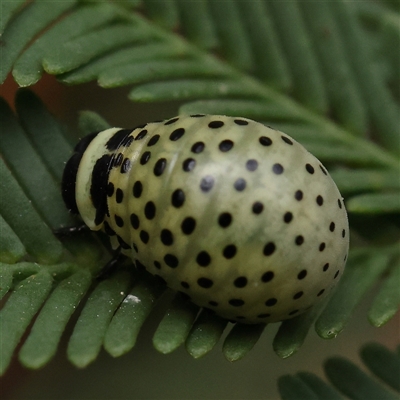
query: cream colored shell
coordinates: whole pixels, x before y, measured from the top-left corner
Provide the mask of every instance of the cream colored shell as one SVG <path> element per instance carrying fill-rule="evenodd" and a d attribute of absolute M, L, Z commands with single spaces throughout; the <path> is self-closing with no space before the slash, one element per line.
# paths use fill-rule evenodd
<path fill-rule="evenodd" d="M 108 216 L 104 219 L 117 236 L 110 236 L 115 247 L 123 241 L 127 255 L 143 264 L 149 272 L 163 278 L 169 287 L 184 293 L 196 304 L 213 310 L 222 317 L 247 323 L 274 322 L 297 316 L 325 297 L 336 284 L 343 272 L 349 244 L 349 230 L 347 216 L 342 197 L 332 179 L 320 162 L 297 142 L 285 134 L 248 119 L 208 115 L 204 116 L 182 116 L 166 121 L 148 124 L 131 132 L 132 143 L 109 153 L 129 161 L 129 170 L 122 173 L 119 165 L 111 168 L 109 173 Z M 77 179 L 76 197 L 79 210 L 86 224 L 93 230 L 103 227 L 94 223 L 95 211 L 89 197 L 91 171 L 98 158 L 107 153 L 105 144 L 119 129 L 113 128 L 99 134 L 88 147 L 82 160 Z M 184 202 L 180 204 L 177 192 L 184 195 Z M 132 140 L 142 133 L 147 132 L 142 139 Z M 151 154 L 146 163 L 144 153 Z M 184 228 L 185 221 L 193 231 Z M 137 181 L 142 189 L 139 194 Z"/>

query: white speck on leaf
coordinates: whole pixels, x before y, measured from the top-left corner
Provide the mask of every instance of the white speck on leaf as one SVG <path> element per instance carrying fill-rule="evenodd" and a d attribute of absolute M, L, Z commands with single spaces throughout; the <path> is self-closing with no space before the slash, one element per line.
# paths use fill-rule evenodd
<path fill-rule="evenodd" d="M 141 302 L 141 301 L 137 296 L 131 295 L 127 295 L 123 302 L 124 303 L 132 303 L 137 304 Z"/>

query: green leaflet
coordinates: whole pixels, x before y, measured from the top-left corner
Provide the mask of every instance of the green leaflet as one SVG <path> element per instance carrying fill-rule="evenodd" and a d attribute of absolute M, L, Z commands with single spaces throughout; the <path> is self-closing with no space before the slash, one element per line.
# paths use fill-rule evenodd
<path fill-rule="evenodd" d="M 184 343 L 188 335 L 198 312 L 198 307 L 182 299 L 181 295 L 177 294 L 171 304 L 171 306 L 167 311 L 164 317 L 160 323 L 153 337 L 153 344 L 156 349 L 163 354 L 167 354 L 177 349 L 180 345 Z"/>
<path fill-rule="evenodd" d="M 109 279 L 105 280 L 98 284 L 89 297 L 83 310 L 76 324 L 68 345 L 67 354 L 70 361 L 78 367 L 85 367 L 96 358 L 101 348 L 108 325 L 116 309 L 124 298 L 130 282 L 130 274 L 125 271 L 121 271 Z"/>
<path fill-rule="evenodd" d="M 58 50 L 59 44 L 59 38 L 63 37 L 64 41 L 78 37 L 83 34 L 91 31 L 106 23 L 115 19 L 119 14 L 115 8 L 105 3 L 101 4 L 95 4 L 80 8 L 78 8 L 57 24 L 47 31 L 17 59 L 13 69 L 13 76 L 20 86 L 30 86 L 37 82 L 41 77 L 44 71 L 42 65 L 42 60 L 47 54 L 51 54 Z"/>
<path fill-rule="evenodd" d="M 2 58 L 2 67 L 0 73 L 0 83 L 4 82 L 15 61 L 22 50 L 32 38 L 42 30 L 50 23 L 75 4 L 77 0 L 68 0 L 61 2 L 54 2 L 51 7 L 45 1 L 39 1 L 34 3 L 30 3 L 25 7 L 21 11 L 7 26 L 2 36 L 3 47 Z M 4 21 L 6 23 L 7 17 Z"/>
<path fill-rule="evenodd" d="M 236 324 L 229 333 L 224 342 L 222 351 L 227 360 L 232 362 L 239 360 L 245 356 L 254 346 L 263 332 L 265 328 L 265 324 L 250 325 L 240 324 Z"/>
<path fill-rule="evenodd" d="M 16 108 L 20 123 L 32 145 L 38 153 L 44 164 L 57 182 L 61 181 L 65 160 L 70 156 L 72 148 L 63 134 L 63 128 L 59 123 L 49 112 L 41 101 L 28 90 L 22 90 L 17 92 L 16 103 Z M 46 151 L 49 147 L 53 151 Z"/>
<path fill-rule="evenodd" d="M 373 124 L 377 127 L 379 134 L 380 142 L 397 153 L 400 151 L 400 143 L 399 139 L 400 131 L 400 113 L 399 106 L 386 86 L 383 82 L 382 76 L 378 74 L 376 69 L 368 67 L 369 51 L 367 39 L 361 30 L 360 24 L 357 20 L 355 14 L 357 10 L 353 5 L 347 2 L 341 1 L 332 3 L 337 21 L 343 37 L 346 41 L 345 51 L 348 59 L 353 70 L 355 71 L 354 76 L 367 107 L 366 111 L 370 113 Z M 391 38 L 388 42 L 391 48 L 387 49 L 389 53 L 393 52 L 396 53 L 399 48 L 399 41 Z"/>
<path fill-rule="evenodd" d="M 30 201 L 25 195 L 18 183 L 11 174 L 3 161 L 0 161 L 0 190 L 2 194 L 0 197 L 0 213 L 11 228 L 16 234 L 23 244 L 28 253 L 35 257 L 39 262 L 41 261 L 49 263 L 54 262 L 60 259 L 62 255 L 62 248 L 61 244 L 53 235 L 50 229 L 45 223 L 37 212 L 33 207 Z M 31 232 L 35 232 L 34 236 Z"/>
<path fill-rule="evenodd" d="M 340 284 L 316 323 L 316 330 L 319 335 L 326 339 L 335 337 L 343 330 L 355 307 L 361 299 L 363 295 L 383 272 L 387 267 L 388 262 L 391 254 L 377 251 L 373 254 L 353 251 L 350 255 L 350 257 Z"/>
<path fill-rule="evenodd" d="M 248 70 L 252 70 L 254 67 L 254 61 L 250 42 L 247 31 L 241 17 L 239 7 L 237 3 L 233 1 L 223 2 L 213 1 L 215 2 L 209 2 L 209 9 L 214 21 L 215 26 L 220 42 L 220 47 L 221 51 L 231 63 L 241 69 Z"/>
<path fill-rule="evenodd" d="M 359 195 L 350 199 L 347 204 L 347 207 L 350 212 L 367 214 L 390 213 L 396 213 L 400 212 L 400 191 L 393 191 L 395 192 L 387 193 L 367 194 Z"/>
<path fill-rule="evenodd" d="M 373 325 L 378 327 L 383 325 L 389 321 L 398 311 L 400 303 L 399 283 L 400 281 L 400 265 L 399 258 L 397 258 L 389 270 L 389 272 L 381 286 L 379 291 L 368 313 L 368 318 Z"/>
<path fill-rule="evenodd" d="M 352 363 L 345 359 L 338 357 L 326 360 L 325 367 L 326 373 L 329 379 L 341 392 L 354 399 L 375 399 L 394 400 L 400 398 L 396 394 L 389 391 L 384 387 L 380 385 L 374 380 L 370 378 L 362 371 Z"/>
<path fill-rule="evenodd" d="M 143 324 L 148 317 L 155 304 L 165 289 L 164 285 L 159 285 L 152 277 L 146 281 L 138 282 L 130 291 L 124 299 L 113 318 L 107 330 L 104 340 L 104 347 L 112 356 L 117 357 L 129 351 L 136 344 L 136 339 Z"/>
<path fill-rule="evenodd" d="M 319 112 L 325 112 L 328 108 L 328 99 L 325 86 L 323 84 L 322 71 L 320 70 L 316 56 L 312 48 L 311 39 L 306 28 L 306 24 L 301 15 L 301 11 L 297 2 L 287 2 L 280 4 L 273 2 L 268 2 L 267 7 L 272 14 L 272 18 L 275 23 L 275 29 L 278 35 L 288 62 L 288 66 L 292 77 L 292 85 L 295 97 L 307 106 Z"/>
<path fill-rule="evenodd" d="M 46 71 L 53 74 L 61 74 L 72 70 L 84 64 L 98 56 L 112 49 L 122 47 L 128 44 L 142 41 L 148 38 L 148 33 L 139 30 L 128 24 L 119 24 L 114 26 L 100 29 L 90 32 L 86 35 L 70 40 L 65 43 L 55 51 L 45 57 L 43 61 L 43 66 Z"/>
<path fill-rule="evenodd" d="M 347 61 L 347 57 L 346 50 L 338 23 L 338 19 L 333 17 L 333 13 L 335 6 L 325 2 L 316 2 L 311 4 L 307 7 L 304 3 L 299 3 L 313 42 L 317 54 L 320 61 L 324 81 L 324 85 L 331 100 L 331 104 L 333 111 L 348 129 L 354 132 L 358 135 L 363 135 L 366 130 L 367 124 L 366 108 L 356 81 L 354 76 L 355 72 Z M 343 82 L 348 82 L 344 86 Z"/>
<path fill-rule="evenodd" d="M 368 214 L 388 219 L 376 229 L 390 231 L 387 241 L 374 242 L 374 238 L 358 253 L 359 236 L 365 233 L 360 224 L 354 222 L 354 248 L 343 281 L 316 326 L 321 336 L 335 336 L 345 326 L 354 308 L 372 284 L 381 279 L 379 291 L 367 316 L 373 325 L 381 326 L 393 317 L 399 306 L 398 286 L 399 268 L 388 241 L 399 232 L 394 220 L 399 210 L 398 158 L 394 155 L 399 148 L 398 55 L 400 41 L 398 8 L 391 3 L 340 2 L 306 6 L 300 2 L 285 3 L 254 1 L 250 4 L 231 0 L 223 3 L 199 1 L 145 1 L 138 14 L 130 8 L 139 2 L 133 1 L 120 5 L 115 2 L 3 2 L 0 30 L 2 34 L 2 82 L 11 70 L 18 85 L 29 86 L 39 81 L 45 68 L 62 82 L 73 84 L 96 80 L 105 87 L 138 84 L 129 90 L 131 99 L 138 101 L 180 100 L 181 113 L 220 113 L 254 118 L 286 132 L 301 142 L 325 164 L 345 196 L 351 219 L 357 216 L 368 224 Z M 54 354 L 60 336 L 73 310 L 92 279 L 88 271 L 98 271 L 107 259 L 98 238 L 83 234 L 78 238 L 56 238 L 50 228 L 74 224 L 64 209 L 58 190 L 64 163 L 71 151 L 71 145 L 59 124 L 30 91 L 17 93 L 16 104 L 18 119 L 2 102 L 2 130 L 0 174 L 0 260 L 7 264 L 0 268 L 1 296 L 12 291 L 1 312 L 4 339 L 11 338 L 1 357 L 5 371 L 18 337 L 22 336 L 31 319 L 42 306 L 39 316 L 19 355 L 22 362 L 33 368 L 44 365 Z M 89 302 L 82 301 L 82 320 L 76 328 L 68 351 L 75 365 L 83 366 L 95 359 L 102 345 L 115 357 L 130 350 L 162 289 L 140 276 L 131 286 L 131 274 L 124 274 L 97 285 Z M 154 345 L 166 354 L 184 343 L 189 353 L 195 358 L 203 356 L 215 346 L 229 323 L 194 307 L 178 298 L 154 334 Z M 274 349 L 280 357 L 288 357 L 299 349 L 319 311 L 282 323 L 273 343 Z M 256 342 L 263 328 L 237 326 L 228 333 L 223 352 L 228 359 L 235 360 L 244 356 Z M 324 398 L 337 398 L 337 394 L 309 376 L 298 374 L 294 380 L 284 380 L 286 389 L 300 384 L 305 392 Z M 95 113 L 85 112 L 80 122 L 81 132 L 88 133 L 108 127 L 108 123 Z M 55 280 L 48 264 L 73 259 L 76 269 L 64 271 Z M 29 310 L 21 324 L 12 320 L 22 314 L 21 306 L 28 298 Z M 41 342 L 41 333 L 49 327 L 55 328 L 47 344 Z M 124 302 L 120 290 L 142 301 Z M 41 199 L 41 183 L 48 182 L 47 199 Z M 102 293 L 112 302 L 107 305 L 100 300 Z M 327 117 L 327 110 L 333 110 L 335 122 Z M 55 312 L 55 306 L 62 308 L 62 313 Z M 374 142 L 366 137 L 371 131 Z M 25 279 L 24 287 L 17 283 Z M 87 347 L 79 343 L 82 337 Z"/>
<path fill-rule="evenodd" d="M 107 121 L 106 121 L 96 113 L 89 111 L 81 111 L 79 121 L 79 126 L 80 130 L 84 135 L 89 134 L 93 132 L 104 130 L 110 128 L 110 126 Z"/>
<path fill-rule="evenodd" d="M 286 321 L 283 321 L 273 341 L 273 347 L 276 354 L 282 358 L 286 358 L 291 356 L 299 350 L 307 336 L 309 330 L 312 326 L 320 313 L 326 305 L 326 300 L 303 315 Z"/>
<path fill-rule="evenodd" d="M 180 113 L 185 114 L 197 113 L 230 115 L 231 116 L 241 115 L 256 120 L 261 120 L 265 121 L 272 120 L 288 120 L 295 118 L 292 113 L 288 112 L 275 104 L 267 101 L 263 101 L 226 99 L 221 99 L 217 100 L 200 100 L 186 103 L 180 107 Z"/>
<path fill-rule="evenodd" d="M 399 379 L 400 369 L 400 360 L 396 355 L 385 347 L 377 343 L 369 343 L 364 345 L 360 352 L 364 363 L 369 369 L 372 372 L 391 387 L 398 392 L 400 392 L 400 383 Z"/>
<path fill-rule="evenodd" d="M 24 0 L 15 0 L 17 1 L 9 2 L 5 2 L 1 5 L 2 9 L 1 8 L 2 16 L 0 24 L 0 35 L 2 35 L 4 31 L 4 29 L 7 24 L 9 20 L 18 10 L 25 2 Z"/>
<path fill-rule="evenodd" d="M 299 372 L 297 375 L 308 387 L 312 389 L 314 393 L 318 396 L 319 399 L 334 400 L 339 400 L 343 398 L 336 389 L 332 387 L 327 384 L 321 379 L 310 373 L 303 372 Z"/>
<path fill-rule="evenodd" d="M 284 53 L 276 31 L 275 32 L 272 16 L 268 13 L 267 4 L 261 0 L 257 0 L 250 2 L 236 2 L 242 16 L 246 30 L 248 34 L 254 59 L 254 73 L 263 80 L 275 88 L 283 90 L 289 90 L 292 86 L 292 77 L 289 71 L 288 60 Z"/>
<path fill-rule="evenodd" d="M 192 357 L 197 358 L 202 357 L 212 350 L 212 348 L 216 345 L 228 323 L 229 322 L 213 314 L 207 310 L 203 309 L 193 325 L 185 343 L 186 349 Z"/>
<path fill-rule="evenodd" d="M 218 76 L 221 72 L 211 63 L 207 64 L 195 59 L 181 60 L 161 61 L 153 60 L 149 62 L 136 62 L 135 64 L 123 65 L 112 70 L 104 73 L 99 76 L 99 85 L 106 88 L 111 87 L 123 86 L 129 84 L 139 83 L 145 81 L 152 81 L 156 73 L 160 79 L 195 77 L 213 77 Z"/>
<path fill-rule="evenodd" d="M 109 74 L 114 75 L 114 67 L 118 67 L 122 69 L 132 69 L 132 65 L 139 61 L 141 62 L 161 59 L 168 57 L 174 58 L 185 54 L 185 49 L 181 46 L 174 46 L 167 43 L 150 42 L 143 44 L 139 44 L 130 47 L 126 47 L 111 53 L 107 53 L 88 64 L 82 66 L 74 70 L 61 75 L 58 79 L 67 84 L 77 84 L 96 79 L 105 79 Z M 104 70 L 104 76 L 102 73 Z"/>
<path fill-rule="evenodd" d="M 149 16 L 159 24 L 167 28 L 173 28 L 177 25 L 178 21 L 178 9 L 175 0 L 170 1 L 166 2 L 162 0 L 144 0 L 144 4 L 147 12 Z"/>
<path fill-rule="evenodd" d="M 177 0 L 180 8 L 182 29 L 183 29 L 185 34 L 192 42 L 205 49 L 213 49 L 218 43 L 218 38 L 216 34 L 216 29 L 213 23 L 208 5 L 206 0 L 199 0 L 195 2 L 188 2 L 184 0 Z"/>
<path fill-rule="evenodd" d="M 363 169 L 352 170 L 346 169 L 338 169 L 331 172 L 332 177 L 342 193 L 349 194 L 368 191 L 378 192 L 382 190 L 400 190 L 400 182 L 398 179 L 398 172 L 395 170 L 385 170 Z"/>
<path fill-rule="evenodd" d="M 44 268 L 36 274 L 22 281 L 15 289 L 0 313 L 0 336 L 2 339 L 2 344 L 0 362 L 0 373 L 4 372 L 20 339 L 24 333 L 30 322 L 50 292 L 52 285 L 52 279 L 49 273 Z"/>
<path fill-rule="evenodd" d="M 393 352 L 378 343 L 369 343 L 362 347 L 360 352 L 363 361 L 368 368 L 375 376 L 366 373 L 357 366 L 345 358 L 339 357 L 334 357 L 327 359 L 324 366 L 325 372 L 330 384 L 313 374 L 301 371 L 294 375 L 286 375 L 281 377 L 278 382 L 279 389 L 282 399 L 304 399 L 331 400 L 338 400 L 346 398 L 368 400 L 383 399 L 392 400 L 399 399 L 399 394 L 400 390 L 398 377 L 400 372 L 400 362 L 398 356 Z"/>
<path fill-rule="evenodd" d="M 10 264 L 15 262 L 22 258 L 26 254 L 26 250 L 24 246 L 10 226 L 7 223 L 0 214 L 0 258 L 6 263 Z"/>
<path fill-rule="evenodd" d="M 240 95 L 244 95 L 247 91 L 249 96 L 252 91 L 247 89 L 245 85 L 236 81 L 220 80 L 203 80 L 199 79 L 187 80 L 182 80 L 154 83 L 143 84 L 132 90 L 129 95 L 130 99 L 137 101 L 159 101 L 171 99 L 178 100 L 184 100 L 196 98 L 203 98 L 226 97 Z"/>
<path fill-rule="evenodd" d="M 317 396 L 301 379 L 295 376 L 290 376 L 286 375 L 279 378 L 278 382 L 278 386 L 281 395 L 283 399 L 288 400 L 303 399 L 318 400 Z"/>
<path fill-rule="evenodd" d="M 23 129 L 18 123 L 11 110 L 4 102 L 0 102 L 0 117 L 2 121 L 0 150 L 9 168 L 27 195 L 41 214 L 46 223 L 54 228 L 64 225 L 71 224 L 71 220 L 66 210 L 61 198 L 60 187 L 53 178 L 27 138 Z M 38 140 L 47 132 L 39 130 L 37 136 Z M 36 114 L 34 114 L 30 121 L 31 126 L 35 124 Z M 46 182 L 46 197 L 43 196 L 43 182 Z M 58 156 L 64 156 L 68 153 L 61 154 L 59 151 Z M 18 146 L 14 145 L 17 141 Z M 34 170 L 35 174 L 30 173 Z"/>
<path fill-rule="evenodd" d="M 79 271 L 62 281 L 51 294 L 49 298 L 41 310 L 32 328 L 30 335 L 22 347 L 18 357 L 24 365 L 35 369 L 40 367 L 47 363 L 55 354 L 62 334 L 70 317 L 73 313 L 89 287 L 91 280 L 91 274 L 85 270 Z"/>

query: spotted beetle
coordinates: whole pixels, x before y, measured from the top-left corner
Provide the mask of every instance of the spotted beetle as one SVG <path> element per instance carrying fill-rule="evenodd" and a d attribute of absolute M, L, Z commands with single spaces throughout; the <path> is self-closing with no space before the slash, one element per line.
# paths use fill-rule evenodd
<path fill-rule="evenodd" d="M 62 189 L 64 201 L 71 212 L 79 214 L 92 231 L 102 230 L 109 236 L 112 246 L 142 265 L 152 274 L 161 277 L 170 288 L 185 293 L 196 305 L 212 309 L 220 316 L 245 323 L 276 322 L 299 315 L 329 293 L 343 273 L 349 246 L 349 227 L 343 199 L 325 167 L 301 145 L 286 134 L 245 118 L 198 114 L 149 123 L 134 129 L 112 128 L 83 138 L 65 167 Z"/>

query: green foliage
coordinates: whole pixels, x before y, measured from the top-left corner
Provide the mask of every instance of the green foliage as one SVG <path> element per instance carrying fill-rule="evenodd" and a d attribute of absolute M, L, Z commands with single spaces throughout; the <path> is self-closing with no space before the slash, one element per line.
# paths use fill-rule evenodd
<path fill-rule="evenodd" d="M 314 400 L 337 400 L 344 399 L 342 394 L 351 399 L 358 400 L 374 400 L 376 399 L 395 400 L 400 398 L 399 375 L 400 377 L 400 357 L 383 346 L 376 343 L 367 343 L 361 350 L 361 357 L 364 363 L 374 376 L 368 375 L 353 363 L 344 358 L 338 357 L 332 357 L 325 362 L 325 373 L 332 386 L 331 386 L 315 375 L 307 372 L 299 372 L 295 376 L 287 375 L 281 377 L 278 382 L 279 389 L 283 400 L 289 400 L 307 399 Z"/>
<path fill-rule="evenodd" d="M 137 2 L 19 1 L 1 3 L 2 83 L 10 72 L 19 86 L 32 86 L 46 73 L 55 75 L 60 82 L 75 85 L 94 80 L 103 88 L 131 85 L 129 100 L 150 102 L 180 100 L 180 113 L 220 113 L 252 118 L 269 124 L 293 136 L 326 164 L 345 198 L 350 219 L 352 248 L 345 272 L 338 289 L 326 306 L 282 323 L 272 345 L 276 353 L 284 358 L 294 354 L 301 346 L 310 327 L 315 323 L 317 333 L 324 338 L 336 337 L 348 322 L 357 304 L 373 285 L 380 281 L 381 287 L 367 316 L 373 325 L 381 326 L 393 317 L 400 303 L 398 284 L 400 278 L 399 217 L 400 210 L 399 157 L 400 152 L 399 61 L 400 32 L 398 11 L 377 3 L 370 6 L 342 0 L 330 2 L 205 1 L 158 1 Z M 99 237 L 81 233 L 79 238 L 56 238 L 51 230 L 76 223 L 65 210 L 59 188 L 63 167 L 72 149 L 62 127 L 31 92 L 22 90 L 16 97 L 16 117 L 4 100 L 0 101 L 0 262 L 1 294 L 7 296 L 0 314 L 1 372 L 5 371 L 15 349 L 34 317 L 39 313 L 19 353 L 20 362 L 31 368 L 38 368 L 48 362 L 55 353 L 62 333 L 78 305 L 82 308 L 68 345 L 67 356 L 75 366 L 84 367 L 96 358 L 102 346 L 113 356 L 121 356 L 133 347 L 141 327 L 160 298 L 168 299 L 171 294 L 148 274 L 126 269 L 100 283 L 93 278 L 109 256 Z M 184 343 L 190 355 L 197 358 L 210 352 L 230 323 L 176 296 L 154 334 L 153 344 L 161 353 L 170 353 Z M 236 324 L 228 333 L 223 346 L 223 354 L 230 362 L 242 358 L 255 344 L 265 327 Z M 339 398 L 332 390 L 307 374 L 283 379 L 286 388 L 297 387 L 308 398 Z M 94 113 L 84 112 L 79 124 L 83 133 L 108 127 L 107 122 Z M 355 371 L 342 360 L 334 360 L 326 366 L 329 371 L 343 365 L 350 374 Z M 386 370 L 372 360 L 376 372 Z"/>

